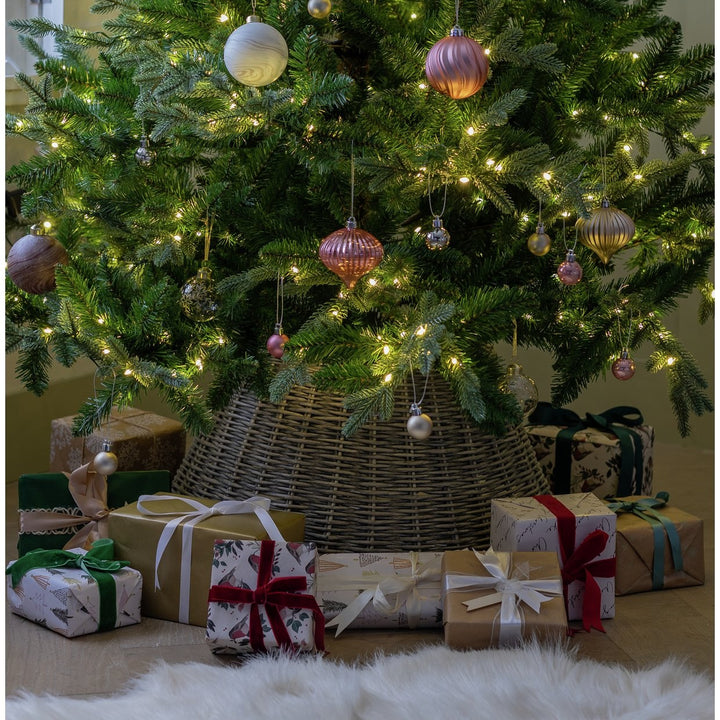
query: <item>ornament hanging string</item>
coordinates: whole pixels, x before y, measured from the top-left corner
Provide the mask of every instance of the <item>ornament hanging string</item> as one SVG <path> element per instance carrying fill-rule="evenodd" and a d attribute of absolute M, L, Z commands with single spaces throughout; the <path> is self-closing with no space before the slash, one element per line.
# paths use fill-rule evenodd
<path fill-rule="evenodd" d="M 459 10 L 460 0 L 455 0 L 455 25 L 459 27 Z"/>
<path fill-rule="evenodd" d="M 442 218 L 446 208 L 447 197 L 448 181 L 446 178 L 445 182 L 444 193 L 442 209 L 439 214 L 436 214 L 433 209 L 432 204 L 431 193 L 430 176 L 428 176 L 428 198 L 429 208 L 432 215 L 437 218 Z"/>
<path fill-rule="evenodd" d="M 210 218 L 206 216 L 206 220 L 205 225 L 206 227 L 204 243 L 204 264 L 208 263 L 209 257 L 212 228 L 213 226 L 214 218 Z"/>
<path fill-rule="evenodd" d="M 514 363 L 517 358 L 518 331 L 517 328 L 517 320 L 513 318 L 513 330 L 512 353 L 512 359 Z"/>
<path fill-rule="evenodd" d="M 350 191 L 350 215 L 349 219 L 355 222 L 354 213 L 354 191 L 355 177 L 354 154 L 354 142 L 355 141 L 351 140 L 351 163 L 350 180 L 351 184 Z"/>
<path fill-rule="evenodd" d="M 430 371 L 427 372 L 425 379 L 422 396 L 421 396 L 420 400 L 417 400 L 416 389 L 414 378 L 414 373 L 411 367 L 411 380 L 413 391 L 413 402 L 410 408 L 411 413 L 416 410 L 420 410 L 425 397 L 428 385 Z"/>
<path fill-rule="evenodd" d="M 627 339 L 626 343 L 622 345 L 622 333 L 620 321 L 619 315 L 617 319 L 618 331 L 618 336 L 620 339 L 623 351 L 629 351 L 631 341 L 632 333 L 632 313 L 630 313 L 629 317 Z"/>
<path fill-rule="evenodd" d="M 282 334 L 282 326 L 284 311 L 284 275 L 278 271 L 276 289 L 276 334 Z"/>

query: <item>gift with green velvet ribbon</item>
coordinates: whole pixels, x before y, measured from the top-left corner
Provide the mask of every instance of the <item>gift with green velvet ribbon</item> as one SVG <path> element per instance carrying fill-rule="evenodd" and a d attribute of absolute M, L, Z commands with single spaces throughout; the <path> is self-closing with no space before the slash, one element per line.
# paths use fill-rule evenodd
<path fill-rule="evenodd" d="M 667 536 L 671 550 L 673 566 L 676 570 L 683 570 L 683 562 L 680 538 L 673 522 L 666 516 L 657 511 L 657 508 L 664 507 L 669 499 L 669 493 L 660 491 L 654 498 L 645 498 L 634 500 L 626 498 L 611 498 L 607 500 L 609 509 L 617 514 L 626 513 L 631 513 L 647 521 L 652 526 L 653 536 L 652 589 L 657 590 L 663 589 L 665 556 L 664 557 L 665 536 Z"/>
<path fill-rule="evenodd" d="M 614 435 L 618 440 L 620 452 L 620 465 L 617 495 L 621 496 L 637 494 L 641 494 L 644 468 L 643 461 L 643 445 L 641 436 L 631 428 L 642 425 L 643 417 L 638 409 L 630 406 L 616 406 L 598 414 L 586 413 L 585 420 L 569 409 L 553 407 L 550 403 L 540 402 L 528 419 L 529 425 L 542 425 L 565 426 L 557 433 L 555 447 L 556 456 L 551 484 L 555 494 L 570 494 L 571 489 L 572 441 L 578 431 L 594 428 Z"/>
<path fill-rule="evenodd" d="M 111 574 L 129 565 L 127 561 L 114 560 L 114 541 L 108 538 L 100 538 L 93 543 L 91 549 L 84 553 L 55 549 L 30 551 L 7 568 L 6 574 L 10 574 L 13 588 L 17 585 L 26 573 L 36 568 L 78 568 L 84 571 L 94 579 L 98 586 L 99 594 L 99 617 L 98 632 L 115 628 L 117 620 L 116 595 L 116 584 Z"/>

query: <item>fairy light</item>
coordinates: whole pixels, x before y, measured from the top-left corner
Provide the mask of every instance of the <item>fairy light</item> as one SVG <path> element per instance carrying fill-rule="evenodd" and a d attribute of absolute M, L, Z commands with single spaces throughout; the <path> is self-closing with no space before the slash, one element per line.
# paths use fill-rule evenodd
<path fill-rule="evenodd" d="M 453 356 L 450 360 L 451 365 L 456 366 L 457 366 L 459 362 L 458 358 L 454 357 Z"/>
<path fill-rule="evenodd" d="M 386 383 L 390 383 L 392 380 L 392 373 L 388 373 L 384 376 L 383 381 Z"/>
<path fill-rule="evenodd" d="M 382 351 L 384 355 L 388 355 L 390 353 L 390 349 L 391 350 L 389 345 L 384 345 L 382 349 Z"/>
<path fill-rule="evenodd" d="M 635 60 L 639 59 L 639 54 L 635 52 L 634 51 L 631 55 L 632 59 Z"/>
<path fill-rule="evenodd" d="M 676 358 L 672 356 L 669 356 L 666 362 L 668 366 L 672 366 L 676 362 Z"/>
<path fill-rule="evenodd" d="M 178 211 L 175 213 L 175 217 L 178 219 L 180 219 L 184 216 L 183 215 L 182 211 Z"/>
<path fill-rule="evenodd" d="M 499 163 L 495 166 L 495 171 L 498 172 L 498 173 L 502 171 L 503 167 L 503 165 Z"/>
<path fill-rule="evenodd" d="M 102 317 L 98 317 L 97 320 L 98 324 L 103 325 L 105 322 L 104 318 Z"/>
<path fill-rule="evenodd" d="M 565 218 L 569 217 L 570 213 L 567 211 L 563 211 L 561 214 L 561 216 Z"/>
<path fill-rule="evenodd" d="M 43 227 L 47 230 L 48 230 L 52 227 L 52 223 L 46 220 L 46 221 L 43 222 Z"/>
<path fill-rule="evenodd" d="M 489 56 L 491 51 L 490 50 L 489 48 L 486 48 L 484 51 L 487 56 Z"/>
<path fill-rule="evenodd" d="M 339 315 L 338 310 L 334 310 L 330 313 L 334 316 L 337 317 Z"/>
<path fill-rule="evenodd" d="M 542 175 L 543 179 L 547 181 L 551 180 L 552 176 L 550 172 L 544 172 Z"/>
<path fill-rule="evenodd" d="M 55 149 L 56 149 L 59 147 L 59 143 L 55 140 L 54 139 L 51 143 L 51 147 Z"/>
<path fill-rule="evenodd" d="M 426 331 L 426 326 L 422 325 L 416 329 L 415 334 L 416 336 L 420 337 L 424 335 Z"/>
<path fill-rule="evenodd" d="M 174 240 L 179 242 L 180 241 L 182 240 L 182 236 L 178 234 L 174 234 L 173 237 Z"/>
<path fill-rule="evenodd" d="M 125 376 L 129 376 L 132 375 L 132 370 L 129 368 L 125 370 L 124 373 Z"/>
<path fill-rule="evenodd" d="M 43 330 L 43 333 L 47 335 L 48 335 L 52 334 L 53 330 L 49 327 L 45 327 Z"/>
<path fill-rule="evenodd" d="M 197 359 L 196 359 L 194 364 L 195 364 L 198 369 L 202 370 L 203 368 L 203 364 L 201 359 L 199 358 Z"/>
<path fill-rule="evenodd" d="M 626 144 L 623 146 L 623 150 L 626 152 L 630 152 L 632 148 L 631 147 L 630 145 Z"/>
<path fill-rule="evenodd" d="M 575 117 L 575 116 L 579 115 L 579 111 L 577 110 L 573 110 L 571 113 L 571 115 Z"/>
<path fill-rule="evenodd" d="M 202 237 L 203 233 L 203 231 L 199 230 L 195 233 L 197 237 Z"/>
<path fill-rule="evenodd" d="M 427 85 L 426 84 L 421 82 L 418 86 L 419 88 L 419 89 L 423 90 L 427 89 Z"/>
<path fill-rule="evenodd" d="M 459 182 L 464 184 L 469 183 L 470 179 L 466 176 L 463 176 L 459 178 Z"/>
<path fill-rule="evenodd" d="M 369 285 L 373 287 L 375 287 L 376 286 L 378 282 L 377 279 L 373 278 L 370 278 L 368 281 Z"/>
<path fill-rule="evenodd" d="M 228 15 L 224 13 L 222 13 L 219 18 L 219 22 L 224 23 L 228 21 L 229 19 Z"/>
<path fill-rule="evenodd" d="M 299 269 L 296 265 L 292 265 L 294 266 L 291 266 L 291 272 L 295 274 L 297 274 L 301 271 Z"/>
<path fill-rule="evenodd" d="M 475 130 L 473 126 L 471 126 L 466 129 L 466 133 L 470 136 L 474 135 L 475 134 Z"/>
<path fill-rule="evenodd" d="M 217 342 L 219 345 L 223 345 L 225 344 L 225 340 L 221 335 L 220 337 L 218 337 Z"/>
<path fill-rule="evenodd" d="M 641 180 L 643 179 L 643 175 L 639 173 L 635 173 L 633 177 L 637 180 Z"/>
<path fill-rule="evenodd" d="M 494 159 L 489 159 L 487 160 L 486 161 L 486 165 L 489 167 L 491 167 L 496 164 L 495 163 Z"/>
<path fill-rule="evenodd" d="M 417 19 L 417 14 L 413 12 L 410 16 L 410 19 L 413 20 Z"/>
<path fill-rule="evenodd" d="M 110 350 L 108 348 L 104 348 L 102 351 L 102 354 L 107 356 L 108 355 L 110 354 Z"/>
<path fill-rule="evenodd" d="M 421 226 L 417 226 L 414 230 L 415 233 L 420 233 L 422 229 L 422 227 Z"/>

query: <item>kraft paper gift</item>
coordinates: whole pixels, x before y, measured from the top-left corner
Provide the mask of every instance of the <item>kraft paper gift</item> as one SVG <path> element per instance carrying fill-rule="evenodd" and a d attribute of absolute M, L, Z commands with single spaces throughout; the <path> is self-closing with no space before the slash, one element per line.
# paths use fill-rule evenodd
<path fill-rule="evenodd" d="M 315 576 L 317 553 L 315 543 L 278 542 L 272 541 L 217 540 L 214 545 L 206 638 L 212 652 L 220 654 L 243 654 L 253 652 L 264 652 L 279 648 L 301 652 L 324 651 L 324 619 L 315 596 Z"/>
<path fill-rule="evenodd" d="M 654 497 L 633 496 L 608 500 L 608 507 L 617 514 L 617 542 L 616 595 L 700 585 L 705 581 L 703 530 L 703 520 L 668 504 L 669 494 L 660 492 Z"/>
<path fill-rule="evenodd" d="M 117 559 L 130 561 L 143 575 L 143 615 L 205 627 L 207 622 L 208 599 L 214 540 L 219 539 L 270 539 L 293 541 L 303 541 L 305 517 L 299 513 L 269 510 L 270 500 L 257 497 L 242 501 L 218 501 L 171 494 L 142 495 L 137 502 L 111 512 L 109 518 L 109 534 L 115 541 Z"/>
<path fill-rule="evenodd" d="M 7 598 L 11 611 L 67 637 L 73 637 L 135 624 L 141 621 L 141 601 L 142 577 L 139 572 L 113 559 L 113 545 L 110 539 L 105 538 L 95 542 L 89 552 L 80 549 L 64 550 L 36 550 L 9 564 L 7 571 Z"/>
<path fill-rule="evenodd" d="M 346 628 L 413 628 L 442 627 L 441 564 L 442 552 L 406 552 L 402 553 L 341 553 L 320 555 L 318 562 L 318 591 L 327 628 L 337 627 L 336 637 Z"/>
<path fill-rule="evenodd" d="M 556 552 L 524 552 L 502 553 L 491 549 L 484 553 L 471 550 L 446 551 L 442 559 L 445 643 L 456 649 L 480 649 L 518 644 L 524 639 L 534 637 L 541 641 L 553 642 L 563 640 L 567 635 L 567 619 L 562 593 L 562 582 Z"/>
<path fill-rule="evenodd" d="M 93 541 L 101 537 L 107 537 L 107 517 L 110 510 L 135 501 L 140 495 L 170 491 L 170 473 L 165 471 L 116 472 L 108 477 L 96 472 L 92 462 L 78 468 L 71 473 L 46 473 L 21 475 L 18 485 L 19 528 L 17 548 L 19 557 L 34 549 L 68 549 L 74 547 L 89 549 Z"/>
<path fill-rule="evenodd" d="M 593 627 L 603 630 L 600 620 L 615 616 L 615 571 L 616 521 L 615 514 L 591 492 L 565 495 L 491 499 L 491 545 L 497 551 L 555 551 L 558 555 L 564 580 L 568 620 L 582 620 L 586 629 Z M 555 507 L 554 513 L 547 505 Z"/>
<path fill-rule="evenodd" d="M 52 419 L 51 425 L 50 472 L 61 472 L 90 462 L 103 449 L 104 440 L 110 441 L 112 451 L 118 458 L 119 470 L 167 470 L 173 476 L 183 460 L 186 446 L 186 435 L 182 424 L 176 420 L 135 408 L 113 408 L 108 421 L 98 430 L 87 436 L 76 437 L 71 433 L 75 416 Z"/>

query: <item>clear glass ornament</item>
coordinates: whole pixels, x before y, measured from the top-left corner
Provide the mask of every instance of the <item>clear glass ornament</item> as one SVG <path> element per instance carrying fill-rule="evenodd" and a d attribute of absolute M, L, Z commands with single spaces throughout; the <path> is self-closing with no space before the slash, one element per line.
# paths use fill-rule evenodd
<path fill-rule="evenodd" d="M 331 10 L 331 4 L 330 0 L 309 0 L 307 7 L 309 14 L 316 19 L 323 19 L 328 16 Z"/>
<path fill-rule="evenodd" d="M 425 237 L 426 246 L 431 250 L 442 250 L 450 243 L 450 233 L 443 227 L 442 220 L 439 216 L 435 216 L 433 223 L 433 229 L 428 232 Z"/>
<path fill-rule="evenodd" d="M 578 262 L 576 260 L 573 250 L 568 250 L 565 261 L 558 266 L 557 273 L 558 277 L 563 284 L 568 285 L 576 285 L 581 279 L 583 274 L 582 269 Z"/>
<path fill-rule="evenodd" d="M 514 396 L 520 406 L 524 416 L 526 417 L 530 415 L 537 405 L 538 401 L 538 391 L 534 380 L 524 374 L 522 366 L 516 363 L 512 363 L 508 366 L 506 375 L 499 385 L 500 391 Z"/>
<path fill-rule="evenodd" d="M 146 136 L 142 136 L 140 143 L 140 147 L 135 151 L 135 161 L 142 167 L 148 167 L 152 165 L 156 158 L 156 152 L 150 149 L 147 145 L 147 140 Z"/>
<path fill-rule="evenodd" d="M 196 276 L 188 280 L 181 289 L 180 305 L 186 316 L 197 322 L 205 322 L 214 318 L 218 307 L 215 288 L 210 269 L 206 267 L 201 267 Z"/>

